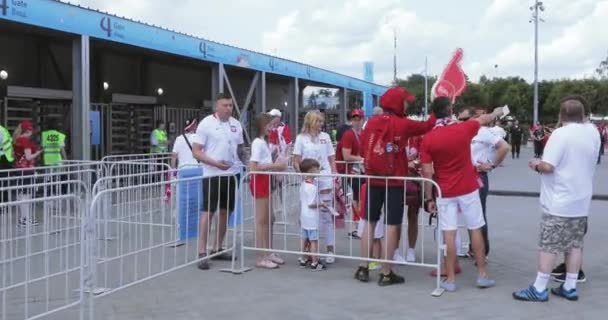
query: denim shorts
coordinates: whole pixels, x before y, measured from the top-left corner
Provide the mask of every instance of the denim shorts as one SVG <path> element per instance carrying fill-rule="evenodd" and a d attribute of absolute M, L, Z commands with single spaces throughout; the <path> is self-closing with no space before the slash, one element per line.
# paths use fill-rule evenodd
<path fill-rule="evenodd" d="M 301 239 L 306 240 L 314 241 L 318 241 L 319 239 L 319 235 L 318 230 L 311 230 L 301 229 Z"/>

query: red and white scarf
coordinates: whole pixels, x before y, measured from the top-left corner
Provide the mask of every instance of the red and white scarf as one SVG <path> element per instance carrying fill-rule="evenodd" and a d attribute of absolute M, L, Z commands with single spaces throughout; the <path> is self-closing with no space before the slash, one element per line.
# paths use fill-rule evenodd
<path fill-rule="evenodd" d="M 432 129 L 436 129 L 436 128 L 448 126 L 456 123 L 456 121 L 450 118 L 443 118 L 441 119 L 437 119 L 436 122 L 435 127 Z"/>

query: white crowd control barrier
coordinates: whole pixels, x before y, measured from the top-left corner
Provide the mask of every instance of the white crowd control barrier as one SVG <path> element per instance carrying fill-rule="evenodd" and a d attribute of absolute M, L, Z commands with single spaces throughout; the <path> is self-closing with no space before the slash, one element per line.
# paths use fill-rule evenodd
<path fill-rule="evenodd" d="M 416 212 L 415 225 L 417 229 L 416 246 L 417 257 L 415 261 L 395 261 L 395 252 L 387 252 L 386 244 L 382 249 L 384 254 L 372 256 L 360 253 L 361 240 L 346 235 L 352 230 L 347 223 L 360 208 L 354 207 L 352 195 L 353 183 L 368 184 L 371 179 L 384 185 L 386 190 L 395 183 L 402 186 L 404 202 L 396 205 L 401 207 L 404 215 L 403 232 L 408 226 L 405 202 L 408 197 L 405 186 L 410 182 L 420 185 L 430 183 L 441 198 L 441 190 L 433 180 L 415 177 L 402 178 L 392 177 L 383 178 L 361 175 L 336 175 L 304 174 L 292 172 L 247 173 L 244 180 L 248 185 L 241 189 L 241 211 L 243 215 L 243 222 L 234 238 L 234 247 L 240 247 L 240 256 L 244 258 L 246 250 L 256 252 L 256 265 L 264 267 L 263 259 L 271 259 L 270 254 L 285 254 L 303 256 L 317 256 L 328 261 L 336 259 L 344 259 L 370 262 L 417 266 L 433 269 L 437 272 L 435 287 L 432 294 L 438 297 L 444 290 L 440 288 L 443 242 L 436 226 L 425 223 L 428 219 L 427 215 Z M 322 209 L 318 217 L 318 227 L 319 239 L 316 252 L 305 251 L 304 244 L 301 240 L 300 213 L 300 194 L 303 182 L 306 177 L 313 177 L 318 185 L 327 185 L 329 180 L 331 193 L 319 190 L 318 199 L 327 205 L 328 210 Z M 240 273 L 250 270 L 241 258 L 240 263 L 233 262 L 233 273 Z M 408 248 L 407 233 L 400 232 L 399 249 Z M 382 213 L 378 227 L 385 230 L 389 227 L 386 215 Z M 370 195 L 368 191 L 360 201 L 369 201 Z M 423 192 L 420 192 L 419 206 L 424 203 Z M 365 210 L 359 214 L 368 218 L 370 212 Z M 282 223 L 276 227 L 273 222 L 280 219 Z M 385 197 L 385 202 L 393 201 Z M 373 243 L 367 243 L 371 249 Z M 276 202 L 274 198 L 282 198 Z M 268 179 L 274 182 L 268 184 Z"/>
<path fill-rule="evenodd" d="M 81 291 L 85 264 L 83 251 L 87 248 L 82 243 L 82 218 L 86 211 L 86 206 L 90 192 L 88 179 L 83 180 L 73 179 L 79 176 L 83 178 L 92 174 L 93 170 L 78 170 L 74 167 L 63 170 L 55 168 L 38 168 L 36 173 L 31 171 L 13 170 L 1 171 L 2 199 L 0 206 L 0 313 L 1 319 L 36 319 L 79 304 L 84 297 Z M 59 173 L 49 173 L 54 170 Z"/>

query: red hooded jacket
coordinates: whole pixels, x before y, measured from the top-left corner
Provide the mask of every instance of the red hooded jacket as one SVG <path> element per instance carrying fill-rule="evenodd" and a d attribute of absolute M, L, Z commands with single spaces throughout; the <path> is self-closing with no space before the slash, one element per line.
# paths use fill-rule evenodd
<path fill-rule="evenodd" d="M 396 87 L 388 90 L 384 94 L 380 99 L 380 105 L 385 112 L 391 117 L 391 123 L 394 127 L 394 142 L 404 155 L 396 157 L 395 171 L 392 176 L 399 177 L 404 177 L 408 176 L 408 164 L 406 152 L 409 138 L 421 135 L 431 130 L 435 126 L 436 118 L 433 112 L 426 122 L 415 121 L 405 117 L 403 104 L 406 100 L 411 103 L 415 98 L 405 89 Z M 386 125 L 386 121 L 377 116 L 369 119 L 361 136 L 361 148 L 363 157 L 371 151 L 373 141 L 371 141 L 370 132 Z M 370 184 L 376 186 L 404 186 L 404 182 L 396 180 L 371 179 Z"/>

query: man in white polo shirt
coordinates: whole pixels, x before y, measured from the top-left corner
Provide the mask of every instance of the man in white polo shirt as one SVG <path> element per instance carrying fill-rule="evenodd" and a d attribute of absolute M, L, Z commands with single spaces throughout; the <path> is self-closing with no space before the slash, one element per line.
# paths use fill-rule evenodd
<path fill-rule="evenodd" d="M 231 256 L 227 254 L 216 254 L 222 251 L 221 246 L 224 240 L 227 226 L 228 213 L 234 211 L 236 191 L 244 161 L 243 144 L 243 130 L 240 122 L 232 117 L 233 107 L 232 97 L 221 93 L 217 98 L 215 108 L 215 113 L 204 118 L 197 127 L 193 150 L 193 156 L 203 164 L 203 211 L 200 220 L 199 247 L 199 258 L 207 257 L 207 241 L 211 217 L 215 212 L 219 211 L 218 233 L 214 241 L 213 249 L 210 253 L 211 259 L 222 260 L 230 260 Z M 199 262 L 198 268 L 202 270 L 209 269 L 208 258 Z"/>
<path fill-rule="evenodd" d="M 542 212 L 539 247 L 540 251 L 537 276 L 535 282 L 526 288 L 513 292 L 513 297 L 518 300 L 541 302 L 548 301 L 549 297 L 547 286 L 558 253 L 566 253 L 566 279 L 562 285 L 550 291 L 555 295 L 560 296 L 572 301 L 578 300 L 576 285 L 579 271 L 582 261 L 583 246 L 592 195 L 593 181 L 596 165 L 596 157 L 599 151 L 600 139 L 597 129 L 585 121 L 585 100 L 578 96 L 572 96 L 561 99 L 559 119 L 562 126 L 552 132 L 541 159 L 532 159 L 529 163 L 529 167 L 541 175 L 541 188 L 540 201 Z"/>
<path fill-rule="evenodd" d="M 510 150 L 510 145 L 502 138 L 492 132 L 492 128 L 488 126 L 482 125 L 477 134 L 473 139 L 471 145 L 472 161 L 481 181 L 481 185 L 479 192 L 485 224 L 481 229 L 484 240 L 486 257 L 490 250 L 490 246 L 488 234 L 488 223 L 486 211 L 486 205 L 489 188 L 489 173 L 503 162 Z M 484 107 L 477 107 L 473 109 L 475 113 L 473 119 L 487 113 Z M 472 253 L 471 247 L 468 254 Z"/>

